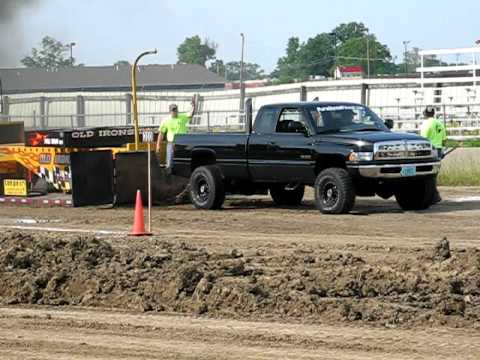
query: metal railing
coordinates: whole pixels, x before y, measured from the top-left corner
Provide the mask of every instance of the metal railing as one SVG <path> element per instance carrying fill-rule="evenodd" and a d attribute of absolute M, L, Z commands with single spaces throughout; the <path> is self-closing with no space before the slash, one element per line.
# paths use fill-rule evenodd
<path fill-rule="evenodd" d="M 39 115 L 35 113 L 31 115 L 0 115 L 0 120 L 13 121 L 23 121 L 27 129 L 40 129 L 91 127 L 132 125 L 133 116 L 129 113 L 72 114 L 58 115 Z M 466 104 L 432 104 L 437 110 L 437 117 L 445 123 L 449 137 L 456 140 L 480 138 L 480 103 L 468 103 Z M 245 114 L 235 110 L 206 110 L 196 114 L 189 125 L 189 132 L 196 132 L 245 131 Z M 394 120 L 394 131 L 419 132 L 423 118 L 422 113 L 425 105 L 415 105 L 383 106 L 370 106 L 381 118 Z M 159 126 L 164 119 L 170 117 L 168 112 L 144 112 L 139 114 L 139 122 L 141 126 Z"/>
<path fill-rule="evenodd" d="M 25 128 L 43 130 L 58 128 L 100 127 L 105 126 L 125 126 L 132 125 L 133 114 L 129 113 L 102 113 L 100 114 L 89 114 L 39 115 L 35 114 L 29 115 L 0 115 L 0 120 L 15 122 L 19 121 L 24 122 Z M 189 125 L 190 131 L 233 131 L 245 128 L 245 114 L 230 110 L 210 110 L 195 114 Z M 163 120 L 169 117 L 169 112 L 145 112 L 139 114 L 139 124 L 142 126 L 160 125 Z"/>
<path fill-rule="evenodd" d="M 245 130 L 245 113 L 236 111 L 218 110 L 211 110 L 196 114 L 189 125 L 189 130 L 192 132 L 216 132 L 237 131 L 241 131 Z"/>
<path fill-rule="evenodd" d="M 457 103 L 453 104 L 429 104 L 436 109 L 436 117 L 444 122 L 449 138 L 457 140 L 475 139 L 480 137 L 480 103 L 464 103 L 462 104 Z M 424 120 L 423 111 L 426 105 L 417 105 L 379 106 L 370 106 L 381 118 L 394 120 L 394 130 L 399 131 L 416 132 L 420 131 L 421 125 Z"/>

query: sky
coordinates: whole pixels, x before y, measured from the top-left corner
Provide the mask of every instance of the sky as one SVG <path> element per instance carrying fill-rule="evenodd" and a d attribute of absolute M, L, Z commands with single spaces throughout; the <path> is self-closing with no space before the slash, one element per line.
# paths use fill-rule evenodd
<path fill-rule="evenodd" d="M 352 21 L 363 22 L 380 41 L 388 46 L 399 63 L 403 58 L 403 41 L 410 41 L 409 47 L 418 47 L 422 49 L 462 47 L 471 47 L 480 37 L 479 17 L 480 11 L 480 0 L 434 1 L 406 0 L 394 2 L 383 0 L 365 0 L 361 1 L 331 0 L 262 1 L 244 0 L 235 2 L 215 0 L 186 1 L 140 0 L 28 0 L 34 3 L 21 9 L 15 20 L 16 26 L 11 25 L 15 41 L 8 64 L 3 62 L 2 66 L 19 66 L 21 57 L 30 53 L 31 47 L 36 47 L 44 36 L 49 35 L 64 43 L 76 42 L 72 52 L 78 63 L 89 65 L 110 65 L 119 60 L 132 60 L 142 51 L 157 47 L 159 54 L 144 59 L 142 63 L 154 63 L 167 64 L 176 62 L 176 48 L 187 37 L 195 35 L 210 39 L 218 44 L 217 57 L 227 62 L 239 60 L 241 49 L 241 31 L 246 35 L 246 61 L 257 63 L 267 71 L 273 71 L 279 57 L 283 56 L 288 38 L 297 35 L 303 42 L 321 32 L 329 32 L 339 24 Z"/>

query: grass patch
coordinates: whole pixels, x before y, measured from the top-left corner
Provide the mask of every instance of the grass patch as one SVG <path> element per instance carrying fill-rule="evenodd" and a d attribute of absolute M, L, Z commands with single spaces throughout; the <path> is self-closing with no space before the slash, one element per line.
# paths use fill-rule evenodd
<path fill-rule="evenodd" d="M 441 186 L 480 186 L 480 170 L 476 169 L 472 169 L 470 170 L 444 171 L 441 171 L 438 178 L 438 184 Z"/>
<path fill-rule="evenodd" d="M 459 142 L 461 141 L 453 140 L 447 140 L 446 145 L 447 148 L 458 147 L 472 148 L 473 147 L 480 147 L 480 139 L 472 139 Z"/>
<path fill-rule="evenodd" d="M 452 158 L 443 161 L 441 170 L 438 177 L 438 184 L 444 186 L 480 186 L 480 163 L 479 159 L 472 156 L 458 156 L 454 159 L 453 156 L 458 154 L 451 154 Z"/>

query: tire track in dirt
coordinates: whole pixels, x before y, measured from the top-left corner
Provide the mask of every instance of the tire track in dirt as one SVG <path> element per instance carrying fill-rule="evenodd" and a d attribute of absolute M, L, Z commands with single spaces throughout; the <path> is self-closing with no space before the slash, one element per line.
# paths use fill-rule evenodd
<path fill-rule="evenodd" d="M 0 329 L 0 346 L 11 359 L 53 358 L 85 359 L 89 358 L 166 359 L 333 359 L 345 358 L 358 360 L 369 359 L 473 359 L 480 351 L 480 334 L 456 329 L 434 329 L 419 331 L 392 329 L 374 329 L 343 326 L 288 324 L 275 322 L 250 322 L 233 320 L 203 319 L 171 315 L 141 315 L 128 313 L 85 309 L 79 311 L 67 309 L 58 310 L 31 308 L 2 308 L 0 314 L 2 325 Z"/>

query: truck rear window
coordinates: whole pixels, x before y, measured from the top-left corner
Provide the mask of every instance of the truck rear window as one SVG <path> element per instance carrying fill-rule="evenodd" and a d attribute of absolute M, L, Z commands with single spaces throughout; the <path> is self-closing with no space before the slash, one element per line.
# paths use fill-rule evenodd
<path fill-rule="evenodd" d="M 266 108 L 268 109 L 263 109 L 257 118 L 254 125 L 254 129 L 255 133 L 262 134 L 269 134 L 274 132 L 275 127 L 276 123 L 277 109 L 273 108 Z"/>

